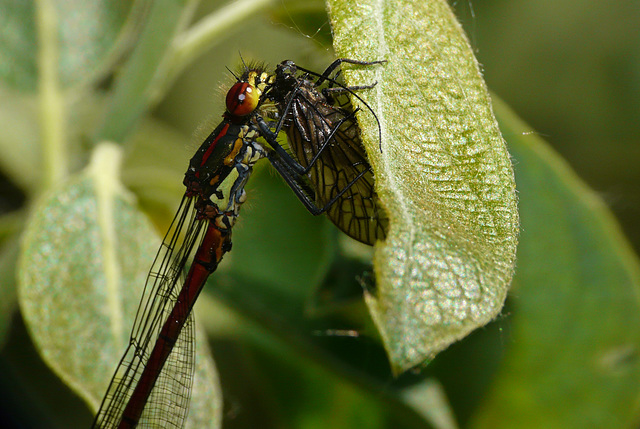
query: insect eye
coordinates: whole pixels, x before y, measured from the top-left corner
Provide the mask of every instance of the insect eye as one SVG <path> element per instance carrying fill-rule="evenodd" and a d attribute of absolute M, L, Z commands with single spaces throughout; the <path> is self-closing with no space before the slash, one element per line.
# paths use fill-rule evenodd
<path fill-rule="evenodd" d="M 236 82 L 228 92 L 226 98 L 226 106 L 229 113 L 235 116 L 244 116 L 253 112 L 258 105 L 259 97 L 259 92 L 255 87 L 246 82 Z"/>

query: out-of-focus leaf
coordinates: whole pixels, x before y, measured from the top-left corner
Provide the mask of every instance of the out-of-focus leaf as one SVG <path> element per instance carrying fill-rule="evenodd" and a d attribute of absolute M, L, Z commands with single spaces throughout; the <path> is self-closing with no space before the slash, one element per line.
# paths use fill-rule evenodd
<path fill-rule="evenodd" d="M 6 241 L 9 241 L 13 238 L 15 234 L 23 228 L 25 221 L 25 210 L 17 209 L 10 212 L 0 215 L 0 243 L 5 244 Z"/>
<path fill-rule="evenodd" d="M 421 363 L 474 329 L 492 320 L 500 311 L 513 275 L 518 228 L 514 177 L 508 153 L 492 112 L 490 100 L 475 59 L 461 28 L 444 0 L 380 2 L 329 1 L 334 34 L 334 45 L 339 56 L 361 60 L 387 60 L 387 64 L 368 67 L 346 66 L 345 79 L 350 86 L 377 82 L 376 88 L 358 93 L 376 113 L 380 122 L 382 141 L 380 149 L 377 123 L 366 107 L 354 100 L 362 109 L 359 118 L 364 140 L 375 174 L 377 191 L 390 216 L 390 229 L 386 241 L 378 243 L 374 260 L 377 285 L 377 294 L 366 296 L 371 313 L 382 335 L 394 369 L 399 372 Z"/>
<path fill-rule="evenodd" d="M 113 96 L 103 122 L 95 137 L 96 141 L 104 140 L 121 142 L 131 130 L 134 124 L 149 106 L 150 95 L 150 86 L 179 27 L 184 24 L 183 14 L 187 0 L 156 0 L 152 4 L 143 30 L 129 59 L 115 83 Z"/>
<path fill-rule="evenodd" d="M 125 32 L 127 18 L 134 2 L 60 0 L 26 1 L 1 0 L 0 6 L 0 97 L 6 101 L 0 109 L 0 124 L 5 131 L 0 138 L 0 166 L 14 182 L 27 192 L 55 183 L 66 176 L 69 170 L 77 169 L 76 161 L 81 157 L 78 148 L 78 133 L 85 139 L 88 127 L 83 129 L 88 115 L 95 112 L 95 94 L 85 93 L 98 79 L 102 79 L 110 70 L 119 52 L 128 41 Z"/>
<path fill-rule="evenodd" d="M 17 89 L 35 91 L 37 83 L 37 67 L 36 63 L 37 47 L 37 38 L 35 20 L 35 7 L 33 1 L 1 0 L 0 5 L 0 61 L 0 78 L 6 86 L 13 87 Z"/>
<path fill-rule="evenodd" d="M 472 427 L 481 428 L 555 428 L 588 427 L 629 428 L 638 422 L 638 398 L 640 394 L 640 273 L 637 259 L 613 218 L 602 202 L 540 138 L 527 132 L 531 129 L 501 103 L 496 103 L 498 116 L 515 162 L 522 222 L 521 244 L 518 251 L 518 271 L 514 281 L 512 335 L 514 340 L 510 343 L 494 384 Z"/>
<path fill-rule="evenodd" d="M 367 377 L 360 377 L 323 347 L 319 346 L 307 333 L 301 335 L 288 324 L 283 324 L 279 314 L 249 293 L 243 301 L 237 299 L 243 295 L 241 288 L 228 287 L 228 273 L 216 277 L 217 285 L 225 289 L 220 296 L 241 315 L 204 296 L 199 302 L 199 315 L 207 314 L 208 324 L 224 328 L 216 330 L 218 337 L 214 345 L 226 395 L 236 403 L 253 405 L 250 410 L 240 409 L 234 421 L 238 427 L 296 427 L 350 429 L 355 427 L 376 428 L 428 428 L 432 427 L 423 417 L 423 409 L 418 412 L 396 397 L 396 392 L 388 382 L 377 384 Z M 371 366 L 371 356 L 367 355 L 357 363 L 361 366 Z M 334 341 L 353 342 L 354 338 L 333 339 Z M 237 286 L 246 285 L 253 280 L 246 279 Z M 225 320 L 212 320 L 222 313 Z M 228 340 L 221 339 L 225 334 L 230 336 Z M 268 409 L 261 408 L 266 401 Z M 233 333 L 225 332 L 231 328 Z"/>
<path fill-rule="evenodd" d="M 96 150 L 89 168 L 43 198 L 34 210 L 25 234 L 19 268 L 19 298 L 25 322 L 32 335 L 34 344 L 47 363 L 66 383 L 96 409 L 99 403 L 126 346 L 148 270 L 159 244 L 157 237 L 147 220 L 132 203 L 132 199 L 117 179 L 120 153 L 114 145 L 101 145 Z M 202 347 L 197 347 L 197 369 L 193 402 L 205 408 L 192 407 L 190 416 L 198 421 L 218 421 L 220 411 L 219 394 L 213 364 Z"/>
<path fill-rule="evenodd" d="M 431 423 L 436 429 L 457 429 L 456 420 L 448 403 L 445 392 L 441 384 L 437 381 L 433 379 L 426 379 L 421 382 L 407 388 L 402 393 L 402 397 L 408 404 L 413 406 L 415 410 L 424 415 L 425 419 Z"/>
<path fill-rule="evenodd" d="M 38 34 L 40 30 L 37 17 L 39 13 L 47 13 L 46 18 L 53 24 L 59 58 L 58 73 L 62 87 L 86 81 L 98 75 L 112 58 L 112 53 L 133 3 L 113 0 L 68 0 L 64 1 L 1 0 L 0 7 L 0 79 L 8 86 L 19 90 L 34 92 L 38 85 Z M 37 10 L 44 7 L 44 12 Z"/>
<path fill-rule="evenodd" d="M 216 429 L 222 427 L 223 409 L 223 398 L 216 366 L 212 358 L 211 353 L 207 341 L 207 336 L 204 330 L 197 325 L 196 328 L 196 352 L 195 371 L 192 389 L 190 406 L 185 425 L 185 429 L 196 429 L 207 428 Z"/>

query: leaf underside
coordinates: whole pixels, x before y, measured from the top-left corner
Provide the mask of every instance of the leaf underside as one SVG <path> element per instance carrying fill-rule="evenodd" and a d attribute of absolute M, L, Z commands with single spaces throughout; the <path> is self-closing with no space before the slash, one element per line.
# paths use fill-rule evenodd
<path fill-rule="evenodd" d="M 377 82 L 375 88 L 358 93 L 375 112 L 382 130 L 382 152 L 379 148 L 377 123 L 364 107 L 359 118 L 365 144 L 376 178 L 376 189 L 390 217 L 390 230 L 386 241 L 377 243 L 374 260 L 377 286 L 375 294 L 366 296 L 367 304 L 383 338 L 394 369 L 399 372 L 420 364 L 479 326 L 486 324 L 499 314 L 513 275 L 518 231 L 518 218 L 513 171 L 508 153 L 492 111 L 490 98 L 467 40 L 446 1 L 432 0 L 423 2 L 329 2 L 334 34 L 334 46 L 339 57 L 370 61 L 387 59 L 386 65 L 366 67 L 346 67 L 345 78 L 349 86 Z"/>

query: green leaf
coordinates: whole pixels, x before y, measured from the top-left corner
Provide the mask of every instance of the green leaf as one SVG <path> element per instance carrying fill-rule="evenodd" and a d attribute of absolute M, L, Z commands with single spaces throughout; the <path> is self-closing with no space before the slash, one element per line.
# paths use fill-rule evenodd
<path fill-rule="evenodd" d="M 42 34 L 42 17 L 50 24 L 59 60 L 57 70 L 62 86 L 67 87 L 97 77 L 113 62 L 116 43 L 133 3 L 111 0 L 32 1 L 1 0 L 0 5 L 0 27 L 4 29 L 0 35 L 0 79 L 6 85 L 19 90 L 33 92 L 38 88 L 39 70 L 39 38 Z"/>
<path fill-rule="evenodd" d="M 131 195 L 127 193 L 117 179 L 120 155 L 116 146 L 104 144 L 98 147 L 88 168 L 43 198 L 34 209 L 24 238 L 19 270 L 19 299 L 25 321 L 37 349 L 49 366 L 96 410 L 126 346 L 148 271 L 159 243 L 149 223 L 133 203 Z M 192 398 L 194 405 L 189 417 L 202 421 L 220 420 L 220 400 L 213 364 L 203 345 L 197 347 L 197 371 Z M 204 427 L 194 423 L 194 427 Z"/>
<path fill-rule="evenodd" d="M 196 324 L 196 347 L 195 352 L 196 356 L 194 377 L 193 384 L 191 391 L 191 400 L 187 417 L 185 424 L 185 429 L 218 428 L 222 428 L 223 407 L 222 394 L 217 369 L 212 358 L 211 352 L 208 346 L 206 332 Z"/>
<path fill-rule="evenodd" d="M 248 200 L 247 205 L 242 208 L 242 216 L 233 232 L 234 249 L 229 255 L 229 270 L 240 273 L 246 277 L 252 277 L 261 283 L 273 285 L 279 292 L 293 297 L 301 304 L 306 302 L 310 293 L 309 285 L 316 285 L 327 272 L 332 256 L 329 230 L 330 226 L 324 217 L 314 217 L 309 215 L 280 177 L 275 177 L 267 170 L 268 166 L 263 164 L 260 171 L 255 173 L 247 188 Z M 284 307 L 279 312 L 293 310 Z"/>
<path fill-rule="evenodd" d="M 300 332 L 307 332 L 305 313 L 311 293 L 326 273 L 333 257 L 329 230 L 331 226 L 325 217 L 313 217 L 307 212 L 280 177 L 274 177 L 262 163 L 253 174 L 247 188 L 248 200 L 242 208 L 240 217 L 232 233 L 233 250 L 227 254 L 221 268 L 211 280 L 207 291 L 223 298 L 239 309 L 246 309 L 252 302 L 269 309 L 269 316 L 277 315 L 278 319 L 287 320 L 285 329 Z M 266 325 L 270 324 L 268 317 L 260 321 Z M 224 272 L 226 280 L 221 276 Z"/>
<path fill-rule="evenodd" d="M 309 334 L 310 328 L 304 329 L 304 321 L 293 321 L 278 308 L 267 304 L 250 291 L 243 294 L 242 288 L 251 283 L 252 279 L 246 278 L 235 285 L 227 284 L 226 273 L 216 277 L 216 292 L 226 304 L 230 304 L 235 312 L 204 295 L 199 301 L 199 314 L 207 316 L 205 321 L 217 334 L 216 356 L 225 379 L 225 389 L 236 402 L 255 404 L 251 413 L 244 413 L 238 420 L 238 427 L 249 428 L 259 427 L 350 428 L 358 427 L 373 428 L 431 428 L 422 415 L 430 412 L 424 409 L 435 402 L 431 394 L 429 405 L 422 404 L 418 413 L 397 398 L 397 392 L 389 382 L 386 366 L 384 380 L 377 383 L 374 379 L 346 364 L 327 349 L 328 337 L 318 343 L 319 338 Z M 361 370 L 371 366 L 371 355 L 366 352 L 358 362 Z M 413 402 L 419 402 L 425 397 L 419 391 L 406 394 L 413 397 Z M 438 409 L 441 419 L 446 410 Z M 348 349 L 354 352 L 355 342 Z M 260 404 L 268 404 L 265 411 Z M 437 404 L 447 407 L 441 400 Z"/>
<path fill-rule="evenodd" d="M 365 296 L 372 315 L 382 335 L 394 369 L 398 372 L 420 364 L 465 335 L 495 318 L 500 311 L 513 275 L 518 226 L 514 177 L 508 153 L 492 112 L 490 100 L 475 59 L 460 27 L 445 0 L 378 2 L 329 1 L 334 34 L 334 45 L 339 56 L 361 60 L 388 60 L 383 66 L 349 67 L 344 77 L 350 86 L 377 82 L 376 88 L 358 93 L 378 115 L 382 133 L 382 143 L 380 149 L 377 124 L 365 107 L 359 117 L 364 140 L 376 176 L 376 189 L 390 217 L 390 229 L 386 241 L 377 244 L 374 260 L 378 292 Z"/>
<path fill-rule="evenodd" d="M 6 131 L 0 138 L 0 165 L 13 181 L 27 191 L 38 191 L 38 186 L 46 188 L 64 178 L 70 170 L 77 167 L 78 132 L 84 140 L 89 128 L 81 129 L 86 126 L 87 112 L 95 112 L 97 95 L 91 92 L 94 83 L 107 75 L 123 47 L 131 41 L 126 38 L 133 26 L 125 25 L 133 3 L 107 0 L 67 1 L 52 0 L 26 1 L 0 0 L 0 97 L 10 100 L 0 111 L 0 126 Z"/>
<path fill-rule="evenodd" d="M 35 21 L 35 7 L 33 1 L 1 0 L 0 5 L 0 28 L 4 28 L 0 36 L 0 78 L 6 86 L 13 87 L 17 89 L 35 91 L 37 84 L 37 69 L 36 58 L 37 37 Z"/>
<path fill-rule="evenodd" d="M 423 415 L 426 421 L 431 422 L 434 427 L 441 429 L 457 429 L 456 419 L 447 401 L 447 396 L 441 384 L 436 379 L 426 379 L 421 382 L 406 388 L 402 391 L 401 396 L 407 404 L 414 407 L 416 411 Z"/>
<path fill-rule="evenodd" d="M 521 241 L 518 252 L 518 271 L 514 280 L 512 327 L 512 337 L 491 389 L 472 426 L 478 428 L 555 428 L 588 427 L 628 428 L 634 425 L 638 417 L 637 403 L 640 392 L 640 266 L 619 226 L 603 203 L 576 175 L 565 162 L 502 103 L 495 103 L 501 126 L 515 160 L 522 224 Z"/>

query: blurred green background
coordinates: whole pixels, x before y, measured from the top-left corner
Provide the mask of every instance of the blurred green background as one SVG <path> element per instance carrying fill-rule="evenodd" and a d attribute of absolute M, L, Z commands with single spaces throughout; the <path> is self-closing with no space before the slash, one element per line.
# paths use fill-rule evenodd
<path fill-rule="evenodd" d="M 328 427 L 327 421 L 338 427 L 429 427 L 426 420 L 439 427 L 452 427 L 447 418 L 453 415 L 461 427 L 475 426 L 474 417 L 511 341 L 510 316 L 515 310 L 508 305 L 504 317 L 442 354 L 425 372 L 408 374 L 394 381 L 357 296 L 350 294 L 361 286 L 352 278 L 370 268 L 357 256 L 361 249 L 349 253 L 327 220 L 309 217 L 275 174 L 259 168 L 249 190 L 250 200 L 234 233 L 234 249 L 225 260 L 229 267 L 217 274 L 218 300 L 227 303 L 230 311 L 207 296 L 201 321 L 208 326 L 225 396 L 224 427 Z M 483 70 L 488 86 L 527 122 L 514 135 L 536 134 L 553 146 L 611 208 L 636 251 L 640 248 L 640 186 L 640 131 L 640 3 L 634 1 L 510 0 L 480 0 L 453 3 Z M 140 29 L 134 20 L 120 33 L 125 16 L 132 10 L 143 18 L 148 11 L 140 1 L 130 10 L 124 3 L 90 22 L 104 34 L 121 34 L 115 51 L 109 44 L 82 57 L 86 62 L 65 64 L 65 88 L 77 115 L 69 119 L 71 172 L 85 166 L 97 135 L 124 136 L 126 157 L 123 177 L 162 234 L 182 192 L 181 177 L 191 153 L 222 114 L 222 94 L 233 79 L 225 68 L 236 69 L 240 56 L 274 65 L 286 58 L 318 71 L 332 60 L 329 25 L 322 2 L 277 1 L 259 8 L 228 29 L 195 62 L 184 70 L 136 127 L 121 122 L 110 129 L 102 128 L 98 119 L 105 108 L 101 97 L 114 83 L 114 71 L 120 71 Z M 27 125 L 38 116 L 34 100 L 36 38 L 15 40 L 17 22 L 28 28 L 34 27 L 35 3 L 0 0 L 0 119 L 4 130 L 0 236 L 3 240 L 2 279 L 2 309 L 4 345 L 0 365 L 8 370 L 2 374 L 2 417 L 8 427 L 88 427 L 92 411 L 43 364 L 30 341 L 15 302 L 13 280 L 18 241 L 30 205 L 44 188 L 39 184 L 42 165 L 19 161 L 38 151 L 37 127 Z M 413 387 L 425 387 L 428 420 L 399 394 Z M 194 14 L 193 23 L 219 9 L 225 3 L 202 0 Z M 173 147 L 169 153 L 157 154 L 148 148 L 151 138 Z M 328 329 L 353 329 L 363 335 L 357 338 L 328 335 Z M 282 325 L 297 322 L 299 331 L 319 333 L 311 340 Z M 421 383 L 434 376 L 445 388 L 430 390 Z M 269 317 L 269 305 L 287 308 L 280 318 Z M 637 362 L 638 351 L 634 348 L 618 359 Z M 144 170 L 135 170 L 139 164 L 154 170 L 150 187 Z M 345 289 L 318 287 L 321 282 L 347 284 Z M 628 424 L 627 412 L 637 422 L 638 411 L 624 410 L 620 419 Z M 145 108 L 128 99 L 125 105 L 143 114 Z M 311 306 L 321 316 L 311 321 L 304 319 Z M 72 26 L 63 32 L 67 37 L 78 38 Z M 164 19 L 170 23 L 179 15 L 168 11 Z M 78 4 L 64 2 L 70 14 Z M 88 31 L 82 40 L 92 41 Z"/>

